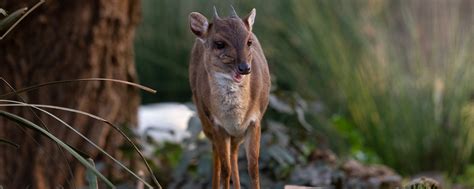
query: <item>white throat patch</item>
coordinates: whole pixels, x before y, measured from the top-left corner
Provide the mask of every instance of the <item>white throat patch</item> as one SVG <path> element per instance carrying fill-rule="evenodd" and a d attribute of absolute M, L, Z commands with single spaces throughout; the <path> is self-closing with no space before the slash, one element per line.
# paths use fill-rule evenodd
<path fill-rule="evenodd" d="M 224 101 L 221 101 L 222 105 L 226 105 L 239 106 L 241 105 L 241 88 L 240 84 L 234 82 L 232 76 L 228 74 L 219 72 L 215 72 L 217 73 L 214 73 L 214 85 L 212 85 L 211 90 L 214 95 Z"/>
<path fill-rule="evenodd" d="M 244 119 L 246 111 L 246 105 L 243 101 L 243 91 L 240 84 L 234 82 L 232 76 L 229 74 L 219 72 L 213 73 L 213 84 L 211 88 L 211 92 L 214 99 L 215 98 L 213 106 L 217 109 L 217 115 L 214 115 L 214 119 L 216 120 L 216 123 L 223 127 L 230 135 L 235 136 L 242 135 L 245 131 L 248 125 L 244 125 L 245 120 Z"/>

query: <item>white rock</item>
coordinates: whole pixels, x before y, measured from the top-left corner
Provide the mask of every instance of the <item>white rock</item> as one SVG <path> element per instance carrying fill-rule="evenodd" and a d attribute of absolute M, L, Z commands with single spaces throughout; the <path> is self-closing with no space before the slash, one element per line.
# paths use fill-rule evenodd
<path fill-rule="evenodd" d="M 158 143 L 163 142 L 170 142 L 177 143 L 181 142 L 185 138 L 190 136 L 190 133 L 187 131 L 189 119 L 196 113 L 186 105 L 179 103 L 158 103 L 154 104 L 144 105 L 139 108 L 138 121 L 139 123 L 136 132 L 144 139 L 148 136 Z"/>

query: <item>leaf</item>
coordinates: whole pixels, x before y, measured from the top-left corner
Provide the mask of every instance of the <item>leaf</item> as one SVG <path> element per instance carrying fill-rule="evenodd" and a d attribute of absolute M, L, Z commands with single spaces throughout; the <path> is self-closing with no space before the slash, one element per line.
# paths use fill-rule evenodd
<path fill-rule="evenodd" d="M 86 171 L 86 179 L 88 183 L 89 187 L 87 188 L 92 189 L 98 189 L 97 177 L 93 172 L 92 170 L 88 169 Z M 94 163 L 93 159 L 89 158 L 87 159 L 91 165 L 95 167 L 95 163 Z"/>
<path fill-rule="evenodd" d="M 34 130 L 52 140 L 58 144 L 66 150 L 72 155 L 80 162 L 89 169 L 103 181 L 111 188 L 116 188 L 112 183 L 93 166 L 84 158 L 73 149 L 71 148 L 65 143 L 56 137 L 39 126 L 19 116 L 3 111 L 0 110 L 0 116 L 2 116 L 8 119 L 17 123 L 21 126 Z"/>
<path fill-rule="evenodd" d="M 11 14 L 7 16 L 5 10 L 1 9 L 0 12 L 2 14 L 6 16 L 6 17 L 0 20 L 0 30 L 2 30 L 8 27 L 8 26 L 19 18 L 26 12 L 27 8 L 26 7 L 17 10 Z"/>
<path fill-rule="evenodd" d="M 17 144 L 8 140 L 0 138 L 0 144 L 3 143 L 14 147 L 18 149 L 20 146 Z"/>
<path fill-rule="evenodd" d="M 11 31 L 29 14 L 42 4 L 46 0 L 39 0 L 30 10 L 26 12 L 27 8 L 20 9 L 9 16 L 11 16 L 17 12 L 20 11 L 18 14 L 22 16 L 21 17 L 17 19 L 15 19 L 16 21 L 8 28 L 4 34 L 0 36 L 0 40 L 1 40 Z M 1 20 L 0 23 L 0 30 L 4 29 L 8 25 L 9 25 L 8 23 L 4 24 L 2 24 L 4 20 L 8 18 L 8 17 L 6 18 Z"/>
<path fill-rule="evenodd" d="M 7 16 L 8 15 L 6 11 L 4 9 L 0 8 L 0 14 L 5 15 L 3 16 Z"/>
<path fill-rule="evenodd" d="M 83 157 L 83 158 L 90 159 L 90 156 L 86 153 L 80 150 L 79 150 L 76 148 L 68 144 L 67 144 L 69 147 L 75 151 L 77 152 L 75 153 L 77 153 Z"/>

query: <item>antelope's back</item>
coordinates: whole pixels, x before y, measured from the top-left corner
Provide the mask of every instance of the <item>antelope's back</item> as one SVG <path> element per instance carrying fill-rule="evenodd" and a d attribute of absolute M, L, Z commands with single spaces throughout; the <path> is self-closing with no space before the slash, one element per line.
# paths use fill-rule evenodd
<path fill-rule="evenodd" d="M 252 57 L 253 55 L 252 64 L 252 73 L 250 74 L 251 84 L 251 101 L 253 101 L 249 103 L 259 102 L 259 108 L 262 115 L 266 110 L 268 103 L 268 99 L 271 85 L 271 81 L 268 64 L 258 38 L 252 33 L 253 42 L 254 40 L 254 45 L 252 49 Z"/>
<path fill-rule="evenodd" d="M 196 103 L 199 103 L 198 99 L 196 99 L 196 96 L 200 96 L 204 98 L 206 97 L 199 94 L 203 92 L 204 91 L 210 91 L 209 82 L 208 84 L 207 79 L 208 75 L 204 65 L 204 45 L 197 38 L 192 49 L 189 66 L 189 81 L 193 96 L 193 100 L 196 104 L 197 108 L 198 107 L 200 106 Z"/>

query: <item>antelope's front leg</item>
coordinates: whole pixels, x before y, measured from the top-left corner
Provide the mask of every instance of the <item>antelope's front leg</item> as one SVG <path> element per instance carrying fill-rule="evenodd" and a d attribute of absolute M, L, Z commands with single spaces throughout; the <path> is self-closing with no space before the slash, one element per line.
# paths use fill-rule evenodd
<path fill-rule="evenodd" d="M 231 142 L 231 160 L 232 176 L 232 180 L 234 188 L 235 189 L 240 189 L 239 166 L 238 168 L 238 157 L 239 147 L 242 142 L 243 142 L 243 138 L 241 137 L 232 137 Z"/>
<path fill-rule="evenodd" d="M 231 164 L 230 152 L 231 138 L 223 128 L 219 126 L 218 126 L 216 127 L 215 128 L 215 132 L 214 136 L 216 140 L 214 141 L 213 141 L 216 146 L 218 154 L 220 161 L 220 180 L 224 188 L 225 189 L 230 189 Z"/>
<path fill-rule="evenodd" d="M 220 162 L 219 153 L 217 147 L 217 145 L 213 143 L 212 145 L 213 147 L 212 151 L 213 155 L 213 170 L 212 185 L 212 189 L 218 189 L 220 188 L 220 184 L 221 166 Z"/>
<path fill-rule="evenodd" d="M 260 189 L 259 176 L 259 170 L 258 163 L 259 159 L 260 139 L 261 130 L 259 121 L 256 121 L 254 124 L 250 125 L 246 134 L 245 139 L 245 145 L 246 153 L 248 164 L 248 172 L 251 180 L 251 188 L 256 189 Z"/>

